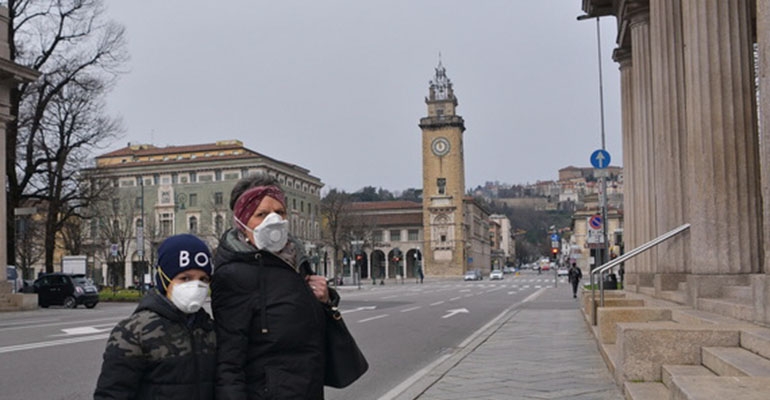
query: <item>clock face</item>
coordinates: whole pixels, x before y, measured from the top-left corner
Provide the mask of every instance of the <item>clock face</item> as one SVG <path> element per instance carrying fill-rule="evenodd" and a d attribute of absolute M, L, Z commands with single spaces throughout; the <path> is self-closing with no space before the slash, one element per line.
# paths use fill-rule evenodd
<path fill-rule="evenodd" d="M 444 137 L 438 137 L 432 141 L 431 148 L 434 154 L 438 156 L 443 156 L 449 153 L 450 149 L 450 144 L 448 140 Z"/>

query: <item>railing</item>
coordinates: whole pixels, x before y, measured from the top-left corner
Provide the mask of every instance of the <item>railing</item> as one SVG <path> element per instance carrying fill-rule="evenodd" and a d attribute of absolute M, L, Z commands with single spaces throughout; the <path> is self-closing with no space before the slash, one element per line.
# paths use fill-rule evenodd
<path fill-rule="evenodd" d="M 649 241 L 638 247 L 594 269 L 590 274 L 590 281 L 592 294 L 593 320 L 593 325 L 597 324 L 596 308 L 597 308 L 595 293 L 594 275 L 598 273 L 601 274 L 599 279 L 600 297 L 600 306 L 604 307 L 604 276 L 605 272 L 657 245 L 669 239 L 690 228 L 690 224 L 686 223 L 654 239 Z"/>

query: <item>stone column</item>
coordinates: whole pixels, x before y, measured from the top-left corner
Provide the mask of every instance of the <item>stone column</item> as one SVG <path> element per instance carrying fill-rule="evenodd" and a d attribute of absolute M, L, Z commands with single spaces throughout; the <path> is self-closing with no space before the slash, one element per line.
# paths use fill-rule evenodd
<path fill-rule="evenodd" d="M 695 274 L 737 274 L 759 272 L 762 237 L 759 182 L 758 141 L 755 118 L 750 7 L 751 0 L 683 0 L 684 68 L 686 95 L 687 168 L 687 188 L 691 223 L 690 248 L 691 271 Z"/>
<path fill-rule="evenodd" d="M 635 153 L 633 121 L 633 96 L 632 73 L 633 67 L 630 49 L 624 48 L 617 48 L 613 53 L 613 58 L 615 62 L 619 63 L 620 77 L 622 132 L 622 145 L 624 165 L 623 171 L 624 175 L 624 242 L 626 251 L 631 250 L 639 245 L 636 232 L 639 225 L 635 200 L 636 171 L 634 167 Z M 625 274 L 625 287 L 636 285 L 636 279 L 637 269 L 636 265 L 637 259 L 633 258 L 624 264 Z"/>
<path fill-rule="evenodd" d="M 686 167 L 685 100 L 682 30 L 681 21 L 681 0 L 650 0 L 650 30 L 652 81 L 652 106 L 655 164 L 655 180 L 656 218 L 657 229 L 654 236 L 665 233 L 687 222 L 685 203 L 686 183 L 684 177 Z M 662 279 L 656 278 L 656 287 L 660 290 L 676 290 L 678 282 L 683 281 L 686 263 L 685 250 L 689 246 L 688 233 L 686 232 L 657 246 L 657 273 L 664 274 Z"/>
<path fill-rule="evenodd" d="M 760 164 L 763 168 L 761 174 L 761 192 L 763 200 L 763 212 L 762 219 L 764 240 L 757 243 L 763 243 L 764 251 L 764 258 L 761 271 L 764 271 L 764 275 L 755 276 L 752 281 L 755 292 L 755 306 L 757 319 L 770 325 L 770 244 L 767 239 L 770 239 L 770 170 L 768 166 L 770 162 L 770 0 L 756 0 L 757 6 L 756 22 L 757 30 L 756 34 L 758 51 L 758 73 L 759 99 L 758 110 L 760 118 Z"/>
<path fill-rule="evenodd" d="M 634 205 L 639 214 L 637 220 L 640 227 L 637 238 L 640 244 L 647 242 L 657 236 L 656 220 L 654 139 L 653 135 L 652 84 L 649 13 L 648 8 L 640 6 L 630 14 L 631 47 L 633 63 L 633 121 L 635 152 L 635 168 L 634 179 L 636 177 Z M 639 256 L 636 268 L 639 273 L 639 287 L 653 287 L 653 275 L 655 271 L 656 249 L 653 248 Z"/>
<path fill-rule="evenodd" d="M 763 200 L 763 233 L 765 240 L 762 241 L 764 249 L 763 271 L 766 275 L 770 275 L 770 241 L 766 240 L 770 238 L 770 171 L 768 167 L 770 163 L 770 0 L 757 0 L 757 16 L 756 24 L 757 28 L 758 64 L 759 103 L 758 108 L 760 119 L 760 165 L 764 166 L 761 175 L 761 192 Z"/>

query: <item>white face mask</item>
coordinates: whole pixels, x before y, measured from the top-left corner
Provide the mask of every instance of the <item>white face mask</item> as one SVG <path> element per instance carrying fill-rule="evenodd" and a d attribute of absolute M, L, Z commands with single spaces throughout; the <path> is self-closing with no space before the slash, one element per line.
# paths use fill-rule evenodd
<path fill-rule="evenodd" d="M 253 236 L 257 248 L 276 253 L 283 249 L 288 240 L 288 222 L 275 213 L 271 213 L 262 221 L 263 222 L 252 230 Z M 242 222 L 238 221 L 242 225 L 248 229 Z"/>
<path fill-rule="evenodd" d="M 208 294 L 209 288 L 208 284 L 198 280 L 181 283 L 175 283 L 171 289 L 170 300 L 175 306 L 185 313 L 189 314 L 197 312 L 202 306 Z"/>

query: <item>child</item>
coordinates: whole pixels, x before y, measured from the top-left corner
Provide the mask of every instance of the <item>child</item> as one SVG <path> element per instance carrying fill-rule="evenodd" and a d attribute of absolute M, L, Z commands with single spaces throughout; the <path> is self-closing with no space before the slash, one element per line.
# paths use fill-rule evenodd
<path fill-rule="evenodd" d="M 201 307 L 208 294 L 212 270 L 211 255 L 206 244 L 194 235 L 184 234 L 167 238 L 158 249 L 158 271 L 156 275 L 156 287 L 143 298 L 131 316 L 117 324 L 109 337 L 104 355 L 102 368 L 93 399 L 197 399 L 206 400 L 214 398 L 214 382 L 216 367 L 216 342 L 213 322 L 207 312 Z"/>

